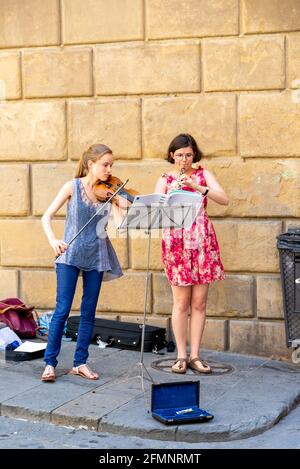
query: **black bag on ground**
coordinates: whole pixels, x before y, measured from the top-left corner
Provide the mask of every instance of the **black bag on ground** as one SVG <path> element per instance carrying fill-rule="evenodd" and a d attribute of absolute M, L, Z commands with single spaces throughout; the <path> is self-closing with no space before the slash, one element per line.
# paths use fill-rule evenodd
<path fill-rule="evenodd" d="M 96 318 L 95 321 L 91 343 L 97 344 L 98 339 L 109 344 L 109 346 L 122 349 L 134 350 L 136 351 L 141 350 L 142 330 L 142 326 L 141 324 L 98 318 Z M 166 329 L 164 328 L 149 325 L 145 325 L 145 329 L 144 352 L 155 352 L 165 347 L 167 343 L 166 338 Z M 68 318 L 67 323 L 66 337 L 72 338 L 75 342 L 77 339 L 78 329 L 80 318 L 80 316 L 72 316 Z"/>
<path fill-rule="evenodd" d="M 32 360 L 44 357 L 45 349 L 32 352 L 18 351 L 6 349 L 5 352 L 5 359 L 9 361 L 25 361 Z"/>

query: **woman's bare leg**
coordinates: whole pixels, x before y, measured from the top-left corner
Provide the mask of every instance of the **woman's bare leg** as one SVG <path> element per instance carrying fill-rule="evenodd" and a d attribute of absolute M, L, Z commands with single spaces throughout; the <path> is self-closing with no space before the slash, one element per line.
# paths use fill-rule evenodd
<path fill-rule="evenodd" d="M 187 355 L 186 349 L 187 335 L 187 321 L 189 310 L 191 298 L 192 286 L 172 286 L 173 299 L 172 322 L 172 327 L 176 343 L 177 349 L 177 358 L 185 358 Z M 176 367 L 180 366 L 179 362 Z"/>
<path fill-rule="evenodd" d="M 205 325 L 206 313 L 206 307 L 208 292 L 209 284 L 203 285 L 192 285 L 191 306 L 190 329 L 190 354 L 191 360 L 199 355 L 199 351 L 202 337 Z M 196 362 L 197 366 L 199 366 L 199 362 Z"/>

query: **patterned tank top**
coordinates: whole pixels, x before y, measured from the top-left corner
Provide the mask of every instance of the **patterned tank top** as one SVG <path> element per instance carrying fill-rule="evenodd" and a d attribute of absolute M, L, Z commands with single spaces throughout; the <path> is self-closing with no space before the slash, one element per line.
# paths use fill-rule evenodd
<path fill-rule="evenodd" d="M 88 271 L 93 270 L 104 272 L 103 281 L 110 281 L 123 275 L 116 253 L 107 235 L 106 228 L 111 207 L 111 203 L 106 206 L 103 212 L 96 216 L 86 227 L 72 243 L 68 248 L 55 262 L 56 264 L 61 263 L 75 266 L 82 270 Z M 80 178 L 75 178 L 73 181 L 73 194 L 67 206 L 67 211 L 64 234 L 64 240 L 67 244 L 93 216 L 103 203 L 99 202 L 93 202 L 88 199 L 82 182 Z"/>

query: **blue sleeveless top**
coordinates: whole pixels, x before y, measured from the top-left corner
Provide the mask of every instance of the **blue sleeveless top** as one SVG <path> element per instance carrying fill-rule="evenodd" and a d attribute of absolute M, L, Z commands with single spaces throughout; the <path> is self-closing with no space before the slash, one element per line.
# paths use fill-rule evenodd
<path fill-rule="evenodd" d="M 56 264 L 61 263 L 75 266 L 82 270 L 88 271 L 93 270 L 104 272 L 103 281 L 110 281 L 123 275 L 119 262 L 114 249 L 107 235 L 106 228 L 111 207 L 111 203 L 106 206 L 106 209 L 94 218 L 71 244 L 68 248 L 55 262 Z M 87 198 L 83 184 L 78 177 L 73 180 L 73 194 L 67 205 L 67 213 L 64 234 L 64 240 L 67 244 L 92 217 L 103 203 L 99 202 L 94 203 Z"/>

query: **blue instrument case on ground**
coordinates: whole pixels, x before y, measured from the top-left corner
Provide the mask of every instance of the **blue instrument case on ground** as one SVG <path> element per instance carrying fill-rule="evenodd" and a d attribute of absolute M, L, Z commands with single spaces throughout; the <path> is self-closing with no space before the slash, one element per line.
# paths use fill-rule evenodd
<path fill-rule="evenodd" d="M 152 384 L 151 407 L 152 417 L 157 420 L 167 425 L 175 425 L 191 423 L 202 423 L 207 422 L 213 419 L 213 415 L 204 410 L 199 407 L 200 385 L 200 381 L 187 381 L 179 382 L 173 382 L 156 384 Z"/>

